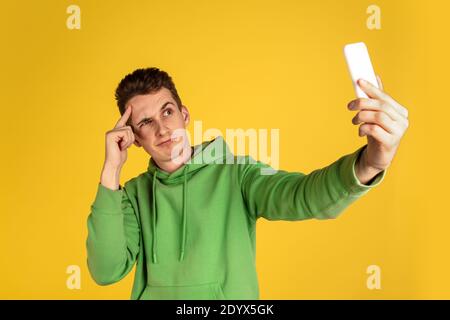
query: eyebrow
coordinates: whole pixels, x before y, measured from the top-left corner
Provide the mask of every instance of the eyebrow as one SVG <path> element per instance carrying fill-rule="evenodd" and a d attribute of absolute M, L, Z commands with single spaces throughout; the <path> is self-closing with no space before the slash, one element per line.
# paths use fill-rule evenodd
<path fill-rule="evenodd" d="M 173 103 L 169 101 L 165 102 L 160 108 L 160 112 L 167 108 L 168 105 L 171 104 L 173 105 Z M 136 127 L 140 127 L 139 126 L 142 122 L 152 119 L 150 118 L 146 117 L 142 119 L 136 124 Z"/>

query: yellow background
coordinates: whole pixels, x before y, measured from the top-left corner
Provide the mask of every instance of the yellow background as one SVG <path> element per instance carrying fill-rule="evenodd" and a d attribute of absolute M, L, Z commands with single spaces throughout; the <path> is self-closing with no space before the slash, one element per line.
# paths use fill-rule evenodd
<path fill-rule="evenodd" d="M 376 72 L 381 75 L 386 91 L 410 111 L 410 126 L 383 183 L 351 206 L 338 219 L 329 221 L 279 222 L 257 221 L 257 265 L 262 299 L 336 299 L 450 298 L 450 282 L 448 186 L 448 80 L 449 76 L 448 15 L 450 4 L 446 1 L 391 0 L 387 1 L 273 1 L 198 1 L 3 1 L 0 9 L 1 57 L 1 147 L 0 298 L 54 299 L 129 299 L 134 271 L 119 283 L 106 287 L 97 286 L 89 276 L 86 264 L 85 240 L 87 235 L 86 221 L 96 190 L 104 158 L 104 133 L 113 127 L 119 116 L 113 93 L 122 76 L 137 68 L 155 66 L 167 71 L 173 77 L 183 103 L 190 109 L 192 120 L 203 120 L 203 128 L 280 129 L 280 169 L 308 172 L 327 165 L 366 143 L 350 120 L 356 114 L 347 110 L 346 105 L 354 96 L 342 52 L 343 44 L 362 41 L 368 45 Z M 144 150 L 132 146 L 121 179 L 121 184 L 147 169 L 148 157 Z M 66 9 L 71 3 L 81 7 L 81 30 L 68 30 Z M 371 3 L 381 7 L 381 30 L 368 30 L 366 9 Z M 373 264 L 381 267 L 381 290 L 368 290 L 366 268 Z M 68 265 L 81 266 L 81 290 L 69 290 L 66 286 Z"/>

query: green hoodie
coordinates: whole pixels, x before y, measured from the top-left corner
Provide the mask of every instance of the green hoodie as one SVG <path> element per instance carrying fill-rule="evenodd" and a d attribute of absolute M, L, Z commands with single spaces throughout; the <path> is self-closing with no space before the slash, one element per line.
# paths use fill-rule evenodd
<path fill-rule="evenodd" d="M 114 191 L 100 184 L 88 218 L 87 262 L 90 273 L 97 284 L 106 285 L 118 282 L 130 272 L 136 261 L 136 269 L 131 299 L 259 299 L 259 288 L 255 262 L 256 246 L 256 222 L 258 218 L 293 221 L 309 219 L 334 219 L 349 205 L 383 180 L 386 170 L 377 175 L 369 186 L 361 184 L 355 175 L 355 162 L 366 145 L 354 152 L 342 157 L 330 165 L 307 174 L 280 170 L 271 172 L 271 167 L 248 156 L 234 156 L 222 136 L 212 140 L 197 145 L 189 162 L 170 174 L 159 169 L 151 158 L 147 171 L 131 179 Z"/>

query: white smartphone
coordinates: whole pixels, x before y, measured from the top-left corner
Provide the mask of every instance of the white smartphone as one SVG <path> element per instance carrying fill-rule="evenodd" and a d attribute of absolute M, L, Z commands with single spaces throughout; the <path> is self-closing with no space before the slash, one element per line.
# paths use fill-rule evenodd
<path fill-rule="evenodd" d="M 344 54 L 347 64 L 350 75 L 357 98 L 368 98 L 367 94 L 358 86 L 357 81 L 359 79 L 363 79 L 371 83 L 378 88 L 378 83 L 368 51 L 367 46 L 362 42 L 355 43 L 344 45 Z"/>

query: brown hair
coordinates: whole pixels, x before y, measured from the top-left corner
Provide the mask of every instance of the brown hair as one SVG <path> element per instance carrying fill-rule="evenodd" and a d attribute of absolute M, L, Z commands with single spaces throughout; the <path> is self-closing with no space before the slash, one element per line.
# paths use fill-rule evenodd
<path fill-rule="evenodd" d="M 126 110 L 125 109 L 126 103 L 132 98 L 137 95 L 149 94 L 159 90 L 164 87 L 170 91 L 180 110 L 182 106 L 181 100 L 178 94 L 174 83 L 168 73 L 152 66 L 152 68 L 138 69 L 127 75 L 121 80 L 115 92 L 115 98 L 121 115 L 123 115 Z"/>

